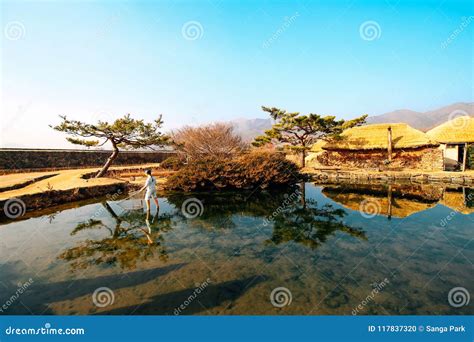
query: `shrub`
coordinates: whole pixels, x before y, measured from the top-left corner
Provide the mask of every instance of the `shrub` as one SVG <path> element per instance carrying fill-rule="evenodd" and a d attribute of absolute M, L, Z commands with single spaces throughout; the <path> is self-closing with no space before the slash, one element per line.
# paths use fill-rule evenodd
<path fill-rule="evenodd" d="M 291 185 L 296 183 L 302 179 L 297 166 L 292 162 L 286 159 L 283 154 L 279 153 L 265 152 L 254 152 L 244 154 L 227 161 L 215 158 L 207 158 L 190 164 L 185 166 L 169 178 L 165 187 L 170 190 L 193 191 L 203 191 L 217 189 L 239 189 L 268 188 Z"/>
<path fill-rule="evenodd" d="M 230 124 L 218 123 L 196 127 L 186 126 L 174 132 L 172 136 L 175 147 L 178 153 L 189 160 L 198 161 L 207 158 L 211 158 L 224 160 L 232 158 L 246 150 L 247 146 L 239 135 L 234 132 L 233 128 Z"/>
<path fill-rule="evenodd" d="M 183 159 L 175 156 L 174 156 L 166 158 L 164 161 L 163 160 L 160 164 L 161 167 L 168 170 L 178 170 L 183 166 L 185 165 Z"/>

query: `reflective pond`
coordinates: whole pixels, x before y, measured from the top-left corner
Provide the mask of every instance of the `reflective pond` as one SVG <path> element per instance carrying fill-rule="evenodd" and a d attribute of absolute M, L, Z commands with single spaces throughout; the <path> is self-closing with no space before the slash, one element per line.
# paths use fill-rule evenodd
<path fill-rule="evenodd" d="M 138 198 L 110 201 L 100 199 L 27 215 L 17 220 L 0 222 L 0 306 L 0 314 L 105 314 L 228 315 L 238 314 L 303 315 L 474 314 L 474 303 L 467 298 L 474 282 L 473 262 L 474 258 L 474 189 L 410 184 L 379 185 L 375 184 L 307 184 L 303 187 L 275 192 L 192 194 L 170 194 L 160 199 L 160 210 L 147 217 Z"/>

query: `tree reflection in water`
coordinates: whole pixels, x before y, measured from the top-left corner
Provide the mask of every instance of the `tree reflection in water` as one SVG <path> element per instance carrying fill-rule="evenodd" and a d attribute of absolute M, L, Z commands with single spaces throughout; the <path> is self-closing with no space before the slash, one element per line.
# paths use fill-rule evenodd
<path fill-rule="evenodd" d="M 293 242 L 301 244 L 312 249 L 316 249 L 325 242 L 326 242 L 329 236 L 333 235 L 338 231 L 344 232 L 354 237 L 367 240 L 364 230 L 351 227 L 342 221 L 346 213 L 344 209 L 335 209 L 332 205 L 328 204 L 321 206 L 315 200 L 306 198 L 305 184 L 301 183 L 298 190 L 299 194 L 299 199 L 294 201 L 290 205 L 280 206 L 277 212 L 279 214 L 272 216 L 273 226 L 273 230 L 272 237 L 267 241 L 268 245 L 272 243 L 276 245 L 289 242 Z"/>
<path fill-rule="evenodd" d="M 363 230 L 351 227 L 343 222 L 342 219 L 347 213 L 342 209 L 335 209 L 329 204 L 319 207 L 316 201 L 307 198 L 303 203 L 295 203 L 294 205 L 285 207 L 273 220 L 273 230 L 272 237 L 267 241 L 278 245 L 279 244 L 292 241 L 314 249 L 318 248 L 322 244 L 327 241 L 328 237 L 340 231 L 361 239 L 368 240 Z"/>
<path fill-rule="evenodd" d="M 116 226 L 110 227 L 101 220 L 91 219 L 76 226 L 71 235 L 87 229 L 105 229 L 109 231 L 109 236 L 100 240 L 87 240 L 78 246 L 68 249 L 58 257 L 70 262 L 73 269 L 82 269 L 94 264 L 118 265 L 123 268 L 134 269 L 139 261 L 146 261 L 157 254 L 161 260 L 165 261 L 169 258 L 165 248 L 164 234 L 174 228 L 185 225 L 186 229 L 201 229 L 207 231 L 211 230 L 243 228 L 256 229 L 254 220 L 251 226 L 241 218 L 250 218 L 257 219 L 257 225 L 263 226 L 269 222 L 274 226 L 272 236 L 265 245 L 293 242 L 315 249 L 325 242 L 329 237 L 339 231 L 366 240 L 365 231 L 350 227 L 342 221 L 346 213 L 343 209 L 336 209 L 330 205 L 318 206 L 316 201 L 305 198 L 304 187 L 296 187 L 280 191 L 266 191 L 253 194 L 244 192 L 234 193 L 202 193 L 196 196 L 202 201 L 204 209 L 200 216 L 190 220 L 186 219 L 179 209 L 185 200 L 190 198 L 190 195 L 173 193 L 168 196 L 167 201 L 175 208 L 169 213 L 146 217 L 142 210 L 133 210 L 119 216 L 106 202 L 102 203 L 113 218 Z"/>
<path fill-rule="evenodd" d="M 138 261 L 145 261 L 157 255 L 162 261 L 166 261 L 168 257 L 164 244 L 163 234 L 171 229 L 171 215 L 161 215 L 158 220 L 158 212 L 153 217 L 145 216 L 142 210 L 132 210 L 128 211 L 122 215 L 117 215 L 107 202 L 103 202 L 102 204 L 108 213 L 114 218 L 115 226 L 111 227 L 106 224 L 101 220 L 91 219 L 85 222 L 79 223 L 71 233 L 72 236 L 86 229 L 105 229 L 109 231 L 109 236 L 100 240 L 86 240 L 78 246 L 68 249 L 59 255 L 60 259 L 71 262 L 72 270 L 83 269 L 91 265 L 118 265 L 122 268 L 127 269 L 135 269 Z"/>
<path fill-rule="evenodd" d="M 193 220 L 193 226 L 207 229 L 226 228 L 234 228 L 236 224 L 235 216 L 238 215 L 246 217 L 263 218 L 262 223 L 268 222 L 267 218 L 272 217 L 273 225 L 272 237 L 267 242 L 277 244 L 293 241 L 314 249 L 326 241 L 328 237 L 340 231 L 361 239 L 368 240 L 363 230 L 351 227 L 342 221 L 347 212 L 342 209 L 336 209 L 330 205 L 318 206 L 318 202 L 306 198 L 304 183 L 297 187 L 290 188 L 285 192 L 280 191 L 276 192 L 269 191 L 252 194 L 245 193 L 233 194 L 203 194 L 198 197 L 204 204 L 204 210 L 201 216 Z M 168 201 L 179 208 L 188 197 L 181 194 L 177 194 L 168 197 Z M 293 200 L 288 204 L 288 198 Z"/>

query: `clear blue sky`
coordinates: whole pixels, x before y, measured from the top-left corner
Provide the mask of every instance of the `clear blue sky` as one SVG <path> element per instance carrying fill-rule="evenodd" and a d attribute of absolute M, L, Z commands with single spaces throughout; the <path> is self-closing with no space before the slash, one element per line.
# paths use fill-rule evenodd
<path fill-rule="evenodd" d="M 158 1 L 124 2 L 111 1 L 83 2 L 3 1 L 1 7 L 2 127 L 1 146 L 36 147 L 71 147 L 61 134 L 52 131 L 47 125 L 58 121 L 57 114 L 64 114 L 77 119 L 113 118 L 128 113 L 151 120 L 156 114 L 163 113 L 166 129 L 218 120 L 265 117 L 260 105 L 275 106 L 294 111 L 333 114 L 347 119 L 364 113 L 374 115 L 403 108 L 424 111 L 457 102 L 473 101 L 473 37 L 474 17 L 473 2 L 468 0 L 430 1 L 401 0 L 371 1 L 225 1 L 206 0 L 202 1 Z M 182 31 L 187 22 L 197 22 L 197 39 L 193 40 L 193 23 L 188 35 Z M 370 36 L 370 22 L 366 34 L 361 33 L 361 25 L 369 21 L 375 22 L 375 36 Z"/>

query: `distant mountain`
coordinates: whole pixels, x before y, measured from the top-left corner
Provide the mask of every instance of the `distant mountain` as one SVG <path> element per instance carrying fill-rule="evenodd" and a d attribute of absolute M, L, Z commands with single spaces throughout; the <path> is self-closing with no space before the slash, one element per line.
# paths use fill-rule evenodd
<path fill-rule="evenodd" d="M 426 131 L 443 123 L 449 120 L 450 116 L 454 117 L 466 114 L 474 117 L 474 103 L 457 103 L 434 110 L 425 112 L 418 112 L 407 109 L 398 110 L 380 115 L 371 117 L 368 118 L 367 123 L 396 123 L 401 122 L 406 123 L 413 127 L 423 131 Z"/>
<path fill-rule="evenodd" d="M 423 131 L 426 131 L 449 120 L 450 116 L 454 117 L 465 114 L 474 116 L 474 103 L 455 103 L 438 109 L 425 112 L 418 112 L 407 109 L 403 109 L 390 112 L 376 116 L 372 116 L 367 119 L 367 123 L 406 123 L 413 127 Z M 242 119 L 244 118 L 230 121 L 236 133 L 240 134 L 246 142 L 250 142 L 257 136 L 263 134 L 265 130 L 271 129 L 272 123 L 272 119 Z"/>
<path fill-rule="evenodd" d="M 272 119 L 259 119 L 261 118 L 253 119 L 245 119 L 241 118 L 243 119 L 238 119 L 230 121 L 230 124 L 234 127 L 234 131 L 238 134 L 240 134 L 244 140 L 244 141 L 249 142 L 253 140 L 256 136 L 261 135 L 267 130 L 271 128 L 272 124 Z"/>

